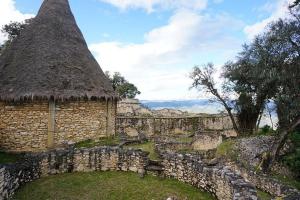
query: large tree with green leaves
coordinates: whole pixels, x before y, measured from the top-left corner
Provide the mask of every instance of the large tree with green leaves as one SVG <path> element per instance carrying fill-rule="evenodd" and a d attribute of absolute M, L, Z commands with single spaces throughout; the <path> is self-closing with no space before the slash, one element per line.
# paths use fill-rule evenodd
<path fill-rule="evenodd" d="M 286 20 L 280 20 L 274 23 L 269 26 L 269 31 L 255 38 L 249 45 L 245 45 L 242 52 L 241 51 L 235 62 L 228 62 L 224 67 L 223 77 L 226 81 L 222 85 L 225 92 L 221 92 L 215 86 L 215 82 L 213 78 L 214 69 L 205 67 L 195 67 L 191 75 L 194 82 L 192 87 L 204 88 L 216 98 L 224 106 L 230 117 L 233 109 L 237 115 L 237 122 L 231 117 L 235 129 L 241 134 L 248 134 L 253 132 L 259 121 L 267 101 L 272 100 L 276 103 L 277 112 L 279 120 L 279 125 L 278 132 L 282 132 L 278 141 L 271 160 L 275 158 L 284 142 L 288 134 L 298 126 L 298 118 L 300 107 L 299 97 L 300 91 L 299 59 L 300 51 L 300 35 L 299 16 L 298 1 L 296 1 L 291 11 L 293 18 Z M 235 93 L 230 98 L 230 93 Z"/>
<path fill-rule="evenodd" d="M 129 82 L 118 72 L 115 72 L 112 76 L 108 71 L 104 73 L 106 74 L 106 75 L 110 80 L 113 86 L 114 90 L 118 93 L 121 98 L 134 98 L 137 96 L 135 95 L 141 94 L 141 93 L 134 84 L 133 84 Z"/>

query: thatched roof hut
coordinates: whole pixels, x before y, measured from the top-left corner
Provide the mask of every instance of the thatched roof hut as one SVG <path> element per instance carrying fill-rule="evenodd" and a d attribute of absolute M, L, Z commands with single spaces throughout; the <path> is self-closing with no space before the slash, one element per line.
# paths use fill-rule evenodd
<path fill-rule="evenodd" d="M 95 140 L 115 134 L 115 122 L 117 97 L 110 82 L 101 69 L 89 50 L 81 32 L 78 27 L 70 8 L 68 0 L 44 0 L 38 14 L 2 54 L 0 58 L 0 149 L 19 152 L 30 151 L 39 151 L 89 139 Z"/>
<path fill-rule="evenodd" d="M 44 0 L 38 14 L 31 22 L 12 43 L 0 57 L 0 100 L 11 101 L 15 101 L 33 99 L 47 99 L 51 98 L 64 100 L 65 99 L 83 99 L 114 98 L 116 95 L 111 84 L 105 75 L 89 50 L 81 32 L 77 25 L 69 5 L 68 0 Z"/>

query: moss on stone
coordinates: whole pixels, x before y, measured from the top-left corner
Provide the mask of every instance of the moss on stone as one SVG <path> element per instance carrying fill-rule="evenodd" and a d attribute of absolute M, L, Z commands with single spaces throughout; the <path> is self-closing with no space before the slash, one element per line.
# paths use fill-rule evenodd
<path fill-rule="evenodd" d="M 75 144 L 75 148 L 90 148 L 98 146 L 115 146 L 119 144 L 119 139 L 115 137 L 107 137 L 105 138 L 100 138 L 99 141 L 90 140 L 86 140 Z"/>

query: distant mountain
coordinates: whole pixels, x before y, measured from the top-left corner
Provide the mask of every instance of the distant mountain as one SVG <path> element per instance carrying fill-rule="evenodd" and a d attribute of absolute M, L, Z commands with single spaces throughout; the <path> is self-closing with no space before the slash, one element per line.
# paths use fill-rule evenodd
<path fill-rule="evenodd" d="M 192 113 L 201 113 L 216 114 L 221 112 L 225 110 L 224 109 L 223 106 L 217 103 L 213 103 L 211 102 L 207 99 L 200 99 L 198 100 L 161 100 L 163 101 L 157 100 L 153 101 L 149 100 L 141 100 L 140 102 L 145 106 L 151 109 L 158 110 L 166 108 L 170 109 L 174 109 L 178 110 L 185 111 Z M 278 122 L 277 116 L 275 110 L 275 106 L 272 102 L 268 104 L 269 108 L 272 110 L 272 117 L 273 123 L 274 125 Z M 271 125 L 269 114 L 265 112 L 260 125 L 262 126 L 266 124 Z"/>
<path fill-rule="evenodd" d="M 157 110 L 166 108 L 171 109 L 186 111 L 194 113 L 211 113 L 213 114 L 221 112 L 223 110 L 222 106 L 216 103 L 211 102 L 207 99 L 201 99 L 197 100 L 170 100 L 162 101 L 156 100 L 158 101 L 144 100 L 139 101 L 145 106 L 151 109 Z"/>

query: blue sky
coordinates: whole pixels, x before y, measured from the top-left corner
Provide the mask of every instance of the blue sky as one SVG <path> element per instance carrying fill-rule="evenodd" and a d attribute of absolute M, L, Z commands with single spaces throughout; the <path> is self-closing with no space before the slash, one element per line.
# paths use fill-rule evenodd
<path fill-rule="evenodd" d="M 194 65 L 199 65 L 209 62 L 214 62 L 217 67 L 216 78 L 218 78 L 221 71 L 221 67 L 226 61 L 234 59 L 242 44 L 248 42 L 257 34 L 261 33 L 270 21 L 287 16 L 287 4 L 293 0 L 69 0 L 77 22 L 84 35 L 89 47 L 104 71 L 119 71 L 131 82 L 137 85 L 142 93 L 138 98 L 146 100 L 207 98 L 207 94 L 200 93 L 189 89 L 191 82 L 188 76 Z M 36 14 L 43 0 L 0 0 L 0 25 L 4 25 L 10 21 L 21 21 Z M 0 43 L 6 39 L 3 33 L 0 37 Z"/>

